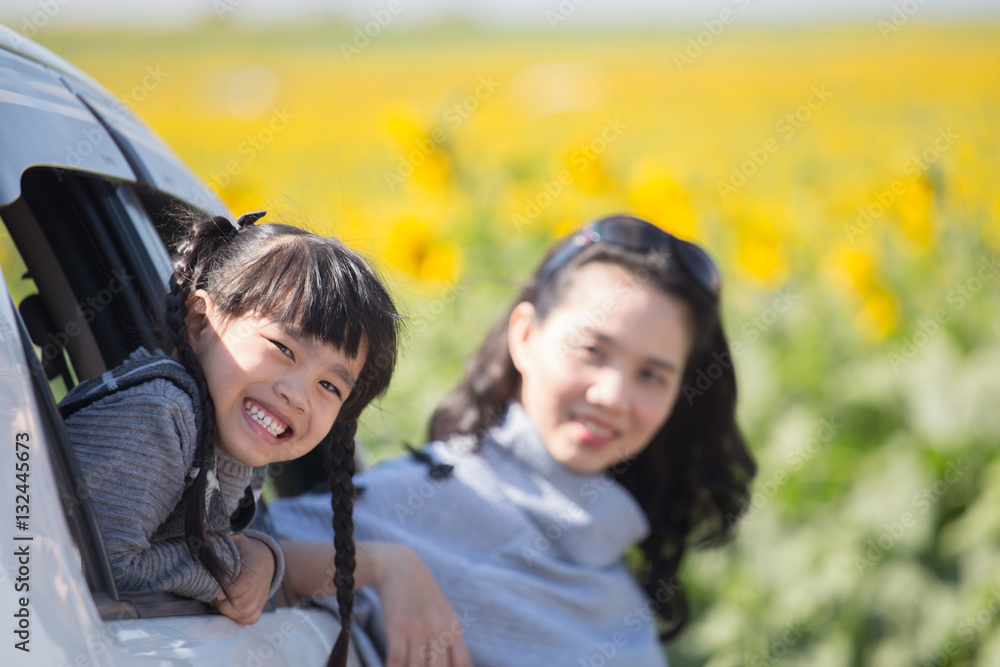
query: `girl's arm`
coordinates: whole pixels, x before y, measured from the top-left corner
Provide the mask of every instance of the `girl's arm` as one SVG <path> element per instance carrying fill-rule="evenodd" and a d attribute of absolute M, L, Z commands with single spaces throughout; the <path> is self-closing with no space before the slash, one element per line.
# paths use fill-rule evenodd
<path fill-rule="evenodd" d="M 388 641 L 386 667 L 401 667 L 412 663 L 458 667 L 471 667 L 472 663 L 462 636 L 462 627 L 436 581 L 419 557 L 408 546 L 384 542 L 369 542 L 359 541 L 356 546 L 355 588 L 372 585 L 379 595 Z M 285 583 L 294 600 L 301 598 L 336 594 L 333 581 L 334 546 L 329 543 L 309 543 L 280 540 L 286 563 Z"/>
<path fill-rule="evenodd" d="M 221 589 L 204 568 L 194 562 L 183 538 L 150 541 L 179 500 L 194 457 L 195 425 L 190 417 L 194 410 L 187 394 L 167 380 L 158 379 L 110 396 L 75 414 L 65 423 L 98 521 L 117 585 L 121 591 L 163 591 L 211 603 Z M 227 568 L 234 573 L 238 568 L 239 552 L 230 540 L 212 536 L 212 547 Z"/>
<path fill-rule="evenodd" d="M 266 543 L 247 534 L 236 534 L 231 538 L 239 552 L 240 562 L 240 573 L 236 580 L 228 587 L 231 598 L 227 599 L 221 592 L 213 603 L 219 612 L 241 625 L 253 624 L 258 620 L 271 594 L 272 583 L 275 579 L 276 564 L 274 550 Z"/>

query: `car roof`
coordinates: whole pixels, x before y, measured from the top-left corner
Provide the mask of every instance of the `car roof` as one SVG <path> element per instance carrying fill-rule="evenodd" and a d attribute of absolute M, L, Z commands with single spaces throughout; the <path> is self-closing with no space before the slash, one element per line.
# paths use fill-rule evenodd
<path fill-rule="evenodd" d="M 104 91 L 105 94 L 110 95 L 99 83 L 80 69 L 61 57 L 31 40 L 15 30 L 0 24 L 0 48 L 22 57 L 36 62 L 60 73 L 84 83 L 91 88 Z"/>
<path fill-rule="evenodd" d="M 22 175 L 27 169 L 40 166 L 63 168 L 100 175 L 115 180 L 133 182 L 184 201 L 212 214 L 228 215 L 228 209 L 216 193 L 192 172 L 148 125 L 144 123 L 132 110 L 93 79 L 60 57 L 8 27 L 0 25 L 0 114 L 3 118 L 0 129 L 0 207 L 20 197 Z"/>

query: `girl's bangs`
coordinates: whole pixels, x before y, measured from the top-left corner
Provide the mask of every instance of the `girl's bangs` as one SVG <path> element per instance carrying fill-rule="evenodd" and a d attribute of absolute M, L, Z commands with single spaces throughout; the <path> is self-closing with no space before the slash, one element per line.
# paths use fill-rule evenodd
<path fill-rule="evenodd" d="M 302 243 L 295 239 L 284 239 L 261 254 L 255 262 L 243 265 L 235 272 L 229 285 L 220 286 L 226 303 L 224 310 L 231 315 L 253 312 L 278 322 L 294 324 L 301 334 L 332 344 L 352 357 L 358 355 L 364 336 L 364 328 L 353 324 L 366 321 L 371 314 L 365 306 L 362 284 L 351 266 L 336 255 L 333 246 Z"/>

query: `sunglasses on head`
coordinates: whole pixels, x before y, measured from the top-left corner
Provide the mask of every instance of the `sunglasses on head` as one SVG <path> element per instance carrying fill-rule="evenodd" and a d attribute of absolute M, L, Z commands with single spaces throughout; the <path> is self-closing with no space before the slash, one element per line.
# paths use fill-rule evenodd
<path fill-rule="evenodd" d="M 721 287 L 721 273 L 706 251 L 696 244 L 682 240 L 644 220 L 629 216 L 617 215 L 600 219 L 584 227 L 558 249 L 540 269 L 535 284 L 540 286 L 546 283 L 556 271 L 564 266 L 585 248 L 595 243 L 606 243 L 637 252 L 659 252 L 675 258 L 686 275 L 714 301 L 718 299 Z"/>

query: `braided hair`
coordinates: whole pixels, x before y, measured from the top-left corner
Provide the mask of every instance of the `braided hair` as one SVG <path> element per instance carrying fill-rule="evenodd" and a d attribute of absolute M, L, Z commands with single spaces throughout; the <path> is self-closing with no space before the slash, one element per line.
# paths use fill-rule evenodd
<path fill-rule="evenodd" d="M 379 276 L 365 259 L 335 239 L 318 236 L 299 228 L 281 224 L 253 225 L 263 212 L 242 216 L 235 225 L 222 216 L 209 219 L 187 216 L 186 232 L 177 243 L 166 303 L 166 318 L 176 356 L 197 382 L 203 409 L 194 466 L 197 471 L 182 500 L 186 543 L 193 559 L 205 567 L 227 596 L 232 576 L 207 540 L 205 502 L 210 465 L 215 455 L 216 430 L 214 405 L 202 369 L 189 343 L 186 323 L 188 297 L 196 290 L 206 290 L 223 318 L 233 318 L 251 313 L 294 325 L 304 335 L 333 345 L 352 358 L 366 351 L 364 367 L 330 431 L 319 444 L 330 454 L 335 560 L 335 583 L 342 628 L 328 664 L 339 667 L 346 664 L 354 595 L 355 550 L 353 541 L 354 441 L 360 415 L 366 406 L 388 388 L 396 363 L 402 319 Z"/>

